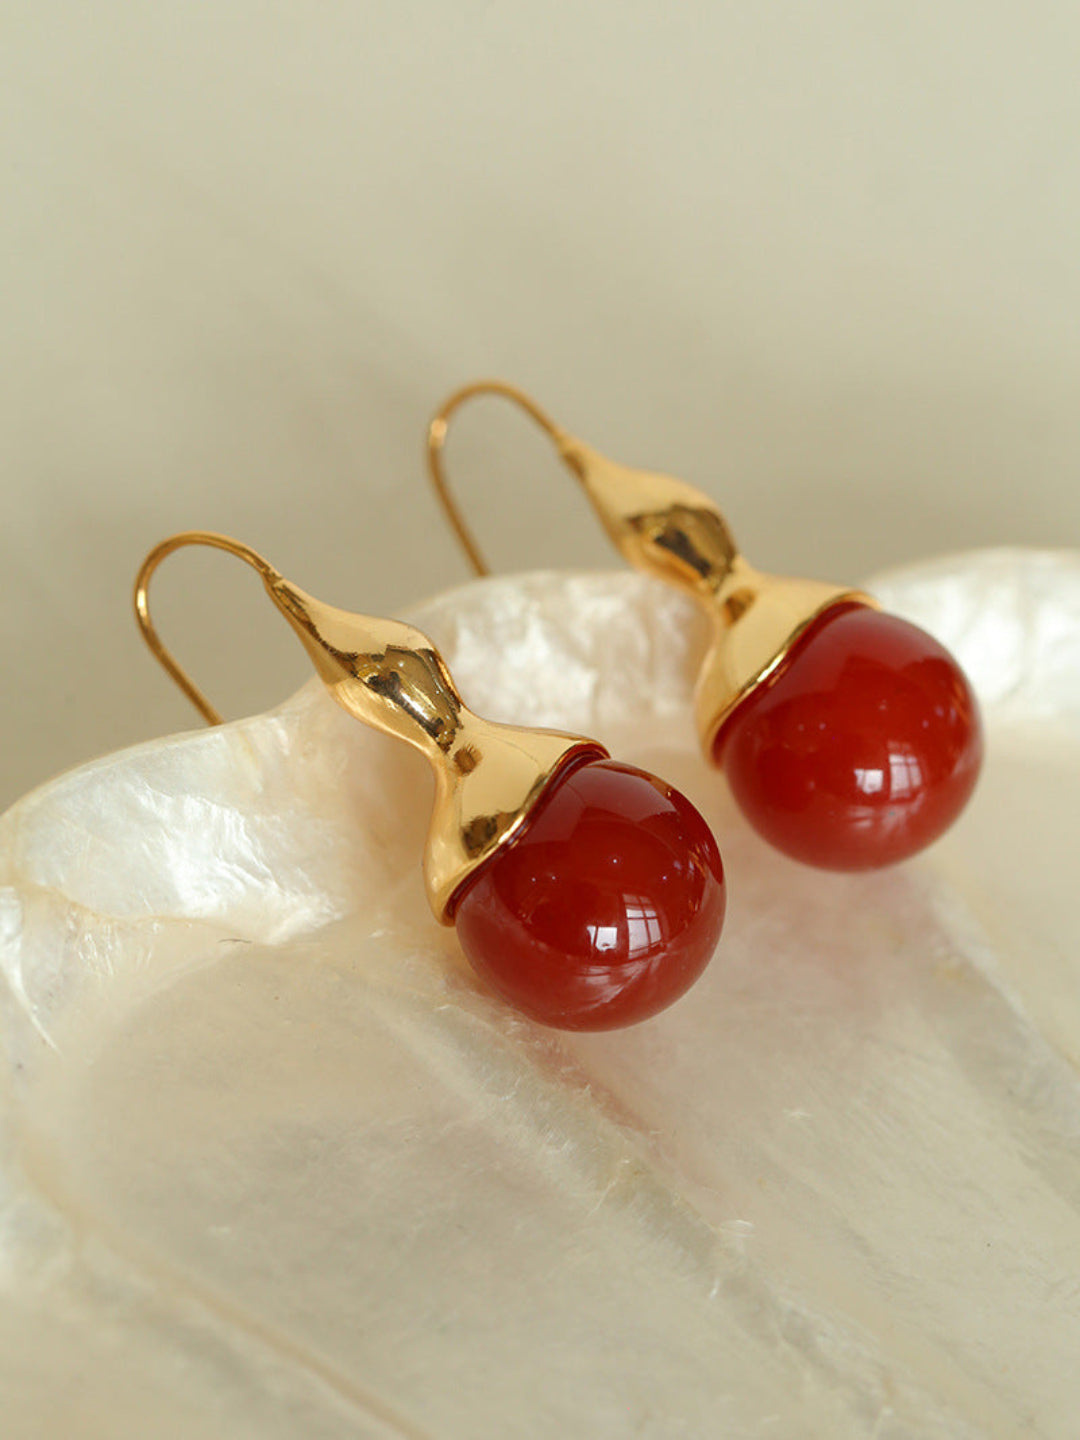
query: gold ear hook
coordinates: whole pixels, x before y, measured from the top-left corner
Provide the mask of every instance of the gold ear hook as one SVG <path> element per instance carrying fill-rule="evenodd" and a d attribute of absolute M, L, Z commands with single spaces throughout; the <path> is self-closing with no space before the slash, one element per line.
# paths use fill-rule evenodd
<path fill-rule="evenodd" d="M 298 636 L 332 698 L 355 719 L 408 743 L 424 755 L 435 773 L 435 800 L 423 866 L 428 897 L 437 919 L 452 924 L 455 902 L 464 882 L 517 833 L 555 775 L 576 759 L 607 754 L 594 740 L 564 732 L 523 728 L 487 721 L 467 708 L 439 652 L 424 633 L 400 621 L 349 613 L 323 603 L 289 582 L 257 552 L 228 536 L 195 530 L 172 536 L 151 550 L 139 570 L 133 599 L 140 629 L 152 653 L 210 724 L 221 724 L 221 717 L 160 640 L 149 614 L 148 582 L 163 559 L 185 545 L 203 545 L 224 550 L 257 570 L 271 599 Z"/>
<path fill-rule="evenodd" d="M 618 465 L 558 425 L 529 395 L 509 383 L 497 380 L 480 380 L 461 387 L 446 400 L 429 425 L 427 447 L 429 474 L 441 505 L 476 575 L 483 576 L 491 573 L 459 506 L 449 490 L 443 456 L 450 418 L 468 400 L 485 394 L 506 398 L 523 410 L 552 441 L 561 461 L 578 480 L 612 541 L 630 563 L 703 596 L 711 596 L 726 585 L 739 557 L 727 527 L 715 504 L 703 493 L 675 478 Z"/>
<path fill-rule="evenodd" d="M 427 456 L 429 471 L 435 492 L 475 574 L 481 578 L 492 573 L 458 504 L 449 490 L 443 455 L 450 419 L 466 401 L 484 395 L 498 396 L 508 400 L 523 410 L 554 443 L 561 457 L 565 459 L 565 444 L 570 438 L 528 394 L 510 383 L 498 380 L 480 380 L 468 384 L 453 392 L 430 422 L 427 440 Z"/>
<path fill-rule="evenodd" d="M 151 578 L 163 560 L 182 547 L 199 545 L 222 550 L 244 561 L 260 574 L 268 588 L 281 579 L 279 573 L 260 555 L 249 547 L 227 536 L 213 532 L 190 531 L 175 534 L 153 548 L 143 562 L 135 581 L 134 604 L 137 622 L 145 642 L 158 661 L 207 722 L 211 725 L 223 724 L 223 717 L 209 701 L 163 643 L 151 619 L 149 604 L 149 586 Z"/>
<path fill-rule="evenodd" d="M 761 574 L 741 555 L 720 509 L 708 495 L 673 477 L 617 464 L 558 426 L 528 395 L 503 381 L 485 380 L 466 385 L 452 394 L 432 420 L 428 434 L 428 469 L 441 504 L 477 575 L 490 572 L 448 487 L 441 457 L 450 417 L 467 399 L 484 394 L 502 395 L 522 408 L 553 441 L 564 464 L 576 476 L 613 543 L 631 565 L 693 595 L 713 624 L 713 642 L 700 670 L 695 702 L 697 726 L 702 746 L 708 755 L 725 719 L 744 696 L 781 665 L 797 639 L 822 611 L 841 603 L 874 604 L 868 596 L 846 587 Z"/>

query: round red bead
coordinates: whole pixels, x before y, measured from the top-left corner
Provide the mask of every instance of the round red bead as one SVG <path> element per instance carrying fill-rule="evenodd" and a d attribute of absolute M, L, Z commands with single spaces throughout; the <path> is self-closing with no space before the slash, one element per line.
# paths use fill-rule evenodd
<path fill-rule="evenodd" d="M 522 830 L 469 881 L 456 906 L 455 919 L 462 948 L 478 973 L 499 993 L 533 1019 L 547 1025 L 574 1030 L 609 1029 L 642 1021 L 676 1000 L 695 981 L 711 957 L 722 929 L 725 906 L 723 868 L 715 839 L 702 817 L 683 795 L 647 772 L 607 760 L 590 760 L 561 773 L 537 803 Z"/>
<path fill-rule="evenodd" d="M 817 620 L 793 648 L 778 674 L 747 695 L 722 727 L 714 744 L 714 759 L 723 766 L 734 795 L 751 823 L 774 846 L 804 863 L 841 871 L 886 866 L 912 855 L 940 836 L 965 806 L 976 781 L 982 760 L 982 733 L 977 703 L 965 675 L 949 652 L 915 625 L 864 606 L 836 607 Z"/>

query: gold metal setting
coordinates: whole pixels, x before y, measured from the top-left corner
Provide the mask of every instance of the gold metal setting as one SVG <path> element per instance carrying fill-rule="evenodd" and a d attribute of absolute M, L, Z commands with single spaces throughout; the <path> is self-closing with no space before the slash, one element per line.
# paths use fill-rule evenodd
<path fill-rule="evenodd" d="M 220 724 L 222 718 L 162 643 L 150 618 L 148 591 L 153 572 L 168 555 L 185 545 L 202 545 L 220 549 L 246 562 L 260 574 L 268 595 L 293 628 L 334 700 L 355 718 L 416 747 L 429 761 L 435 774 L 435 796 L 424 859 L 425 886 L 433 912 L 441 922 L 452 925 L 455 899 L 464 882 L 516 834 L 556 774 L 577 757 L 607 755 L 602 746 L 584 737 L 556 731 L 520 728 L 488 721 L 474 714 L 464 703 L 440 654 L 425 634 L 401 622 L 353 614 L 322 603 L 289 582 L 257 552 L 225 535 L 196 531 L 174 535 L 156 546 L 144 560 L 135 583 L 134 604 L 141 633 L 156 658 L 210 724 Z"/>
<path fill-rule="evenodd" d="M 453 392 L 430 423 L 427 449 L 429 470 L 435 491 L 476 575 L 491 573 L 447 482 L 443 453 L 451 417 L 467 400 L 484 395 L 500 396 L 519 406 L 547 434 L 564 464 L 577 477 L 611 540 L 630 564 L 689 593 L 698 601 L 713 625 L 713 637 L 699 673 L 695 699 L 696 726 L 705 753 L 710 756 L 720 727 L 749 691 L 775 673 L 805 630 L 823 612 L 841 603 L 875 604 L 861 591 L 820 582 L 771 576 L 758 571 L 739 553 L 723 515 L 708 496 L 677 478 L 618 465 L 560 427 L 528 395 L 506 382 L 484 379 Z"/>

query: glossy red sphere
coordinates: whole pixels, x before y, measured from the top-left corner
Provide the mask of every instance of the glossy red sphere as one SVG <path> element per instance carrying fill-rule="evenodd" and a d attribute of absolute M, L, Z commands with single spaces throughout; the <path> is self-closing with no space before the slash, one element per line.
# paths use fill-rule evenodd
<path fill-rule="evenodd" d="M 776 847 L 804 863 L 837 870 L 863 870 L 888 865 L 912 855 L 939 837 L 963 809 L 975 785 L 982 759 L 982 733 L 977 703 L 964 673 L 950 653 L 917 626 L 864 606 L 847 606 L 828 611 L 797 642 L 781 671 L 742 701 L 720 731 L 714 749 L 739 804 L 755 828 Z"/>
<path fill-rule="evenodd" d="M 723 868 L 715 839 L 699 812 L 677 791 L 646 772 L 609 760 L 590 760 L 562 772 L 538 802 L 523 829 L 468 882 L 454 912 L 464 954 L 489 985 L 535 1021 L 570 1030 L 608 1030 L 642 1021 L 673 1002 L 695 981 L 711 957 L 721 932 L 725 908 Z"/>

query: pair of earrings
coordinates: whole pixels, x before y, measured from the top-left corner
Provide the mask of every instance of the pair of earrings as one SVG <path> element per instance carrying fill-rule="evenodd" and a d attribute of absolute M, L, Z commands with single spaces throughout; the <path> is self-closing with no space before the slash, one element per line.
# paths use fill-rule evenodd
<path fill-rule="evenodd" d="M 713 954 L 723 925 L 726 895 L 721 855 L 707 823 L 685 797 L 654 775 L 614 761 L 600 744 L 584 736 L 495 724 L 469 711 L 433 643 L 411 626 L 336 610 L 301 591 L 248 546 L 211 532 L 184 532 L 161 543 L 146 557 L 135 583 L 136 612 L 144 637 L 161 663 L 210 724 L 222 719 L 162 644 L 149 617 L 148 587 L 165 556 L 192 543 L 220 548 L 251 565 L 303 644 L 333 698 L 354 717 L 417 747 L 434 767 L 435 797 L 424 861 L 426 893 L 437 920 L 456 927 L 463 951 L 486 983 L 531 1018 L 559 1029 L 607 1029 L 644 1021 L 691 987 Z M 724 518 L 709 498 L 678 479 L 619 466 L 558 427 L 527 395 L 503 382 L 485 380 L 455 391 L 430 424 L 427 457 L 437 493 L 476 573 L 488 570 L 447 485 L 442 454 L 450 419 L 464 402 L 486 393 L 515 402 L 540 426 L 580 482 L 613 542 L 631 564 L 687 591 L 702 605 L 715 630 L 698 679 L 695 705 L 698 734 L 707 759 L 724 770 L 740 808 L 768 842 L 802 862 L 838 870 L 874 869 L 907 858 L 941 835 L 966 805 L 983 758 L 980 718 L 972 689 L 955 659 L 923 630 L 880 611 L 870 596 L 844 587 L 762 575 L 739 555 Z"/>

